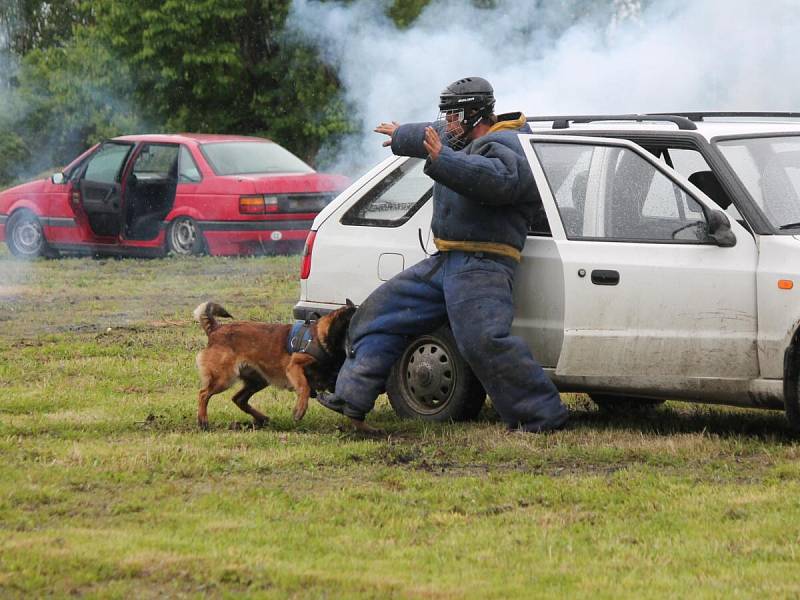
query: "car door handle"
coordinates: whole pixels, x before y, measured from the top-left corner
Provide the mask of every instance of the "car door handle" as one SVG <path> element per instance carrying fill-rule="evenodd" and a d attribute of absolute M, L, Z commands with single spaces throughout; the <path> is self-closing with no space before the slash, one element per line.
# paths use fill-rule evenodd
<path fill-rule="evenodd" d="M 617 285 L 620 280 L 620 275 L 618 271 L 614 270 L 600 270 L 599 269 L 591 271 L 591 280 L 594 285 Z"/>

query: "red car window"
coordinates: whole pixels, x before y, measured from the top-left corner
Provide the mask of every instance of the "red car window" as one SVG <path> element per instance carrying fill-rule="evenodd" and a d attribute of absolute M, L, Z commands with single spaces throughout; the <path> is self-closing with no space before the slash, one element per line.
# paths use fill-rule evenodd
<path fill-rule="evenodd" d="M 279 145 L 271 142 L 258 142 L 237 141 L 202 144 L 201 150 L 212 168 L 217 175 L 239 175 L 273 173 L 314 173 L 313 169 L 300 159 Z"/>

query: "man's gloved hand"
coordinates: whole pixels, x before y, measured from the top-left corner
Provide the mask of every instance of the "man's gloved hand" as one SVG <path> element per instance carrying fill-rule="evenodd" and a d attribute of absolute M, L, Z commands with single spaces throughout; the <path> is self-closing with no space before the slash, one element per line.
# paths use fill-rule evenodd
<path fill-rule="evenodd" d="M 384 147 L 390 146 L 392 142 L 392 137 L 395 131 L 399 127 L 399 123 L 393 121 L 389 123 L 384 122 L 375 128 L 374 131 L 381 134 L 388 135 L 390 139 L 383 142 L 382 145 Z"/>
<path fill-rule="evenodd" d="M 431 160 L 435 161 L 438 157 L 442 149 L 442 143 L 438 132 L 432 127 L 428 126 L 425 130 L 425 138 L 423 142 L 423 146 L 428 153 Z"/>

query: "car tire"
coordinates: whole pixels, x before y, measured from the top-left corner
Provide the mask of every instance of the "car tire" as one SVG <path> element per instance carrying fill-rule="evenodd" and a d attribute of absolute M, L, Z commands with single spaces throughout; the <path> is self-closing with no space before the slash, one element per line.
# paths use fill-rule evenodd
<path fill-rule="evenodd" d="M 398 416 L 435 422 L 459 421 L 474 419 L 482 408 L 486 395 L 482 386 L 459 351 L 449 326 L 445 326 L 432 333 L 417 337 L 409 344 L 391 370 L 387 383 L 387 394 L 391 405 Z"/>
<path fill-rule="evenodd" d="M 610 394 L 604 394 L 594 393 L 589 395 L 591 399 L 598 407 L 601 411 L 616 414 L 635 414 L 649 411 L 665 402 L 663 399 L 658 399 Z"/>
<path fill-rule="evenodd" d="M 205 242 L 195 220 L 189 217 L 177 217 L 170 224 L 167 231 L 167 248 L 168 252 L 180 256 L 194 256 L 203 254 L 205 251 Z"/>
<path fill-rule="evenodd" d="M 5 236 L 8 247 L 14 256 L 24 259 L 32 259 L 40 257 L 54 257 L 59 254 L 49 246 L 46 239 L 40 222 L 34 213 L 27 210 L 19 210 L 11 215 L 6 224 Z"/>

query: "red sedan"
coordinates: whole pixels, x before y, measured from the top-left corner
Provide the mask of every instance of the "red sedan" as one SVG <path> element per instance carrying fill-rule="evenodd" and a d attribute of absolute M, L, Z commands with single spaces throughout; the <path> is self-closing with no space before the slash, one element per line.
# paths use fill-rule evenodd
<path fill-rule="evenodd" d="M 135 135 L 117 137 L 91 148 L 49 179 L 30 182 L 0 192 L 0 241 L 5 240 L 12 253 L 19 257 L 56 256 L 60 251 L 157 256 L 170 252 L 180 255 L 207 253 L 215 255 L 236 255 L 300 250 L 315 215 L 349 183 L 345 177 L 319 173 L 278 144 L 262 138 L 203 134 Z"/>

